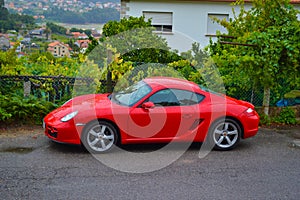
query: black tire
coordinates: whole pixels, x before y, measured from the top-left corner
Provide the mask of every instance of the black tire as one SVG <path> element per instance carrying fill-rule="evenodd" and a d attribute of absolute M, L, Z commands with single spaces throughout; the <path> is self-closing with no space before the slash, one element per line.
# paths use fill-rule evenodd
<path fill-rule="evenodd" d="M 221 150 L 223 151 L 230 150 L 236 147 L 237 144 L 239 143 L 242 131 L 242 129 L 239 123 L 232 119 L 221 119 L 214 122 L 209 131 L 209 139 L 210 141 L 213 145 L 215 150 Z"/>
<path fill-rule="evenodd" d="M 91 153 L 95 153 L 96 154 L 101 153 L 105 153 L 112 150 L 115 146 L 117 144 L 118 138 L 118 132 L 116 128 L 111 123 L 104 121 L 95 121 L 90 123 L 85 127 L 81 136 L 81 139 L 82 143 L 87 150 Z"/>

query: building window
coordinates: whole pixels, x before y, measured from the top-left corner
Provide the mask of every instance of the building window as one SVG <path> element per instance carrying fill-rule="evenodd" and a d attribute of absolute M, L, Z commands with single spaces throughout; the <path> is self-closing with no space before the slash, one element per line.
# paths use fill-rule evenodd
<path fill-rule="evenodd" d="M 148 19 L 151 19 L 151 23 L 153 27 L 155 27 L 157 32 L 163 32 L 168 33 L 172 32 L 173 26 L 172 28 L 173 18 L 173 13 L 171 12 L 152 12 L 144 11 L 143 14 L 145 18 L 146 21 L 148 21 Z"/>
<path fill-rule="evenodd" d="M 229 14 L 208 14 L 207 23 L 207 35 L 211 36 L 215 36 L 218 30 L 219 31 L 221 32 L 219 33 L 227 33 L 227 32 L 226 28 L 225 28 L 213 20 L 215 18 L 222 20 L 225 19 L 228 21 L 229 21 Z"/>

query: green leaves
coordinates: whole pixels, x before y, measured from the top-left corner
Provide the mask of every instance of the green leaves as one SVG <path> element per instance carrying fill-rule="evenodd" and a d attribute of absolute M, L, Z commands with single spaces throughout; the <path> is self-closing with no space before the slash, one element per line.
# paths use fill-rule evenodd
<path fill-rule="evenodd" d="M 146 27 L 151 27 L 151 21 L 148 21 L 146 22 L 144 17 L 134 17 L 130 16 L 129 18 L 123 18 L 119 21 L 121 22 L 115 21 L 110 21 L 104 25 L 103 30 L 103 32 L 102 32 L 105 37 L 108 37 L 119 34 L 119 33 L 135 29 Z"/>
<path fill-rule="evenodd" d="M 23 97 L 15 95 L 1 95 L 0 98 L 0 122 L 6 124 L 14 123 L 17 124 L 41 124 L 42 122 L 42 118 L 48 113 L 56 107 L 54 104 L 36 98 L 32 96 L 29 97 L 24 99 Z"/>
<path fill-rule="evenodd" d="M 299 75 L 300 70 L 299 66 L 300 56 L 300 23 L 297 19 L 297 13 L 299 13 L 289 2 L 289 0 L 252 0 L 253 6 L 249 11 L 244 9 L 243 1 L 239 1 L 235 5 L 241 5 L 241 10 L 239 15 L 235 15 L 234 21 L 227 23 L 218 22 L 227 28 L 228 32 L 228 36 L 233 36 L 230 41 L 240 45 L 235 45 L 221 44 L 224 38 L 220 37 L 217 43 L 210 46 L 211 54 L 220 69 L 226 77 L 231 77 L 232 84 L 240 84 L 241 88 L 246 87 L 250 84 L 256 85 L 260 87 L 268 87 L 276 90 L 280 85 L 279 80 L 285 80 L 285 84 L 295 85 L 299 85 Z M 244 76 L 235 76 L 236 73 L 240 73 Z M 248 82 L 239 79 L 249 80 Z"/>
<path fill-rule="evenodd" d="M 297 123 L 295 110 L 291 109 L 293 108 L 286 107 L 284 108 L 280 111 L 280 112 L 278 116 L 274 117 L 273 121 L 277 123 L 286 124 L 295 124 Z"/>
<path fill-rule="evenodd" d="M 65 57 L 66 58 L 54 58 L 49 52 L 41 53 L 35 53 L 26 58 L 27 57 L 18 58 L 15 54 L 13 49 L 6 52 L 0 52 L 0 75 L 26 75 L 55 76 L 65 76 L 74 77 L 77 75 L 78 69 L 82 61 L 74 59 Z"/>

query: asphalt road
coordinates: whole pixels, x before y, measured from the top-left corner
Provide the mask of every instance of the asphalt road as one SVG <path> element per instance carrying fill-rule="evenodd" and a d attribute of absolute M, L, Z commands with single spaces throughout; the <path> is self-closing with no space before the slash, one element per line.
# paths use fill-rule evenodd
<path fill-rule="evenodd" d="M 276 131 L 268 129 L 261 129 L 256 137 L 241 141 L 236 149 L 228 152 L 212 151 L 205 158 L 199 159 L 199 145 L 193 145 L 178 159 L 167 167 L 153 172 L 143 173 L 127 173 L 108 167 L 80 147 L 57 144 L 50 141 L 42 134 L 38 134 L 13 137 L 0 137 L 0 199 L 7 199 L 290 199 L 298 200 L 300 196 L 300 149 L 292 145 L 292 133 L 288 131 Z M 150 165 L 161 162 L 163 158 L 171 156 L 177 152 L 183 150 L 181 146 L 160 152 L 158 158 L 144 161 Z M 137 153 L 148 153 L 157 149 L 159 145 L 134 145 L 125 148 L 126 150 Z M 113 152 L 105 155 L 106 157 L 115 158 L 123 157 L 122 152 Z M 136 157 L 127 157 L 134 165 Z"/>

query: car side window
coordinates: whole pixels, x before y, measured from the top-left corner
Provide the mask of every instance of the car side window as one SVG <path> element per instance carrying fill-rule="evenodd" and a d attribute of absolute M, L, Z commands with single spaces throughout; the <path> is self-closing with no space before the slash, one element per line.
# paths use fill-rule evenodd
<path fill-rule="evenodd" d="M 183 90 L 173 89 L 173 92 L 177 98 L 181 106 L 185 106 L 197 104 L 201 102 L 204 98 L 204 96 L 191 91 Z"/>
<path fill-rule="evenodd" d="M 160 106 L 178 106 L 180 105 L 175 95 L 171 89 L 165 89 L 157 92 L 150 97 L 149 97 L 148 101 L 150 101 L 154 103 L 155 105 Z"/>
<path fill-rule="evenodd" d="M 203 100 L 204 98 L 204 96 L 190 91 L 174 89 L 165 89 L 157 92 L 150 97 L 149 97 L 147 101 L 151 101 L 152 102 L 157 106 L 185 106 L 197 104 Z"/>

